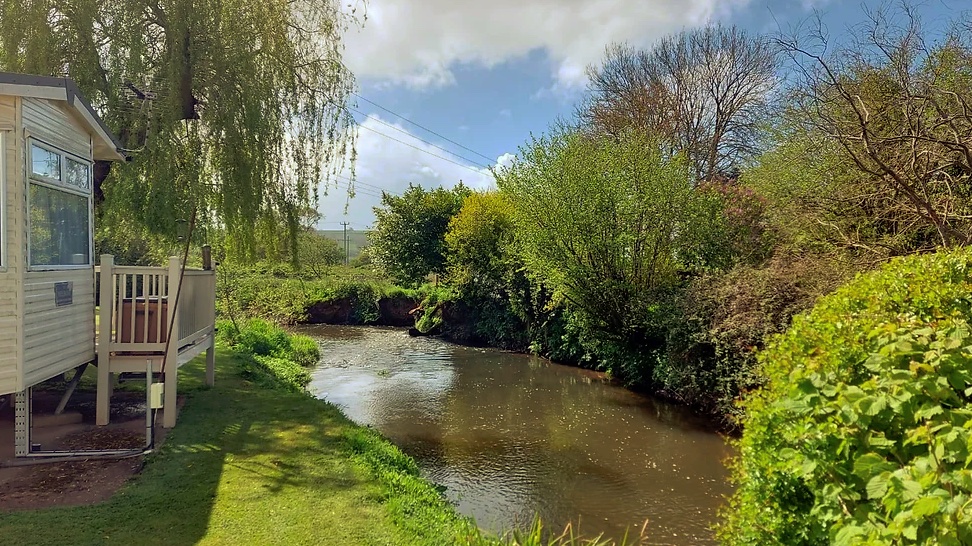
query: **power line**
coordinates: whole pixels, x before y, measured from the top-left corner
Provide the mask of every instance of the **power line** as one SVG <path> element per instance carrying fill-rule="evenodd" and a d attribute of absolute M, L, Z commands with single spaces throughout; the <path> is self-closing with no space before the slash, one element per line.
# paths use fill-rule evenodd
<path fill-rule="evenodd" d="M 373 132 L 379 135 L 414 149 L 432 156 L 469 170 L 475 173 L 482 175 L 482 171 L 440 155 L 428 151 L 417 146 L 413 145 L 364 125 L 359 125 L 359 127 Z"/>
<path fill-rule="evenodd" d="M 356 192 L 358 192 L 359 185 L 366 194 L 381 197 L 381 195 L 375 192 L 387 193 L 391 195 L 399 195 L 399 193 L 383 188 L 379 186 L 352 179 L 342 175 L 334 174 L 336 178 L 346 181 L 344 187 L 346 188 L 352 184 Z M 339 184 L 338 179 L 334 183 Z"/>
<path fill-rule="evenodd" d="M 361 192 L 375 194 L 378 192 L 384 192 L 393 193 L 378 186 L 354 180 L 346 176 L 335 173 L 331 173 L 334 178 L 333 183 L 339 188 L 347 189 L 351 186 L 357 192 Z M 341 184 L 342 180 L 345 184 Z"/>
<path fill-rule="evenodd" d="M 393 192 L 389 190 L 376 185 L 360 181 L 361 180 L 354 180 L 346 176 L 338 174 L 333 175 L 336 177 L 352 183 L 357 187 L 359 185 L 372 189 L 392 194 L 397 194 L 397 192 Z"/>
<path fill-rule="evenodd" d="M 427 145 L 435 148 L 449 154 L 468 162 L 478 167 L 489 169 L 488 165 L 483 165 L 477 160 L 473 160 L 451 151 L 445 148 L 423 139 L 401 128 L 376 117 L 371 117 L 367 114 L 359 110 L 352 108 L 348 108 L 351 110 L 405 135 L 420 141 Z"/>
<path fill-rule="evenodd" d="M 356 194 L 360 194 L 380 198 L 381 195 L 365 188 L 358 189 L 351 187 L 349 183 L 345 182 L 343 185 L 340 181 L 335 181 L 334 183 L 337 189 L 349 190 L 353 190 Z"/>
<path fill-rule="evenodd" d="M 495 158 L 491 158 L 442 135 L 432 130 L 382 106 L 364 97 L 356 92 L 352 93 L 362 100 L 382 110 L 434 135 L 463 149 L 487 160 L 491 164 L 495 162 Z"/>

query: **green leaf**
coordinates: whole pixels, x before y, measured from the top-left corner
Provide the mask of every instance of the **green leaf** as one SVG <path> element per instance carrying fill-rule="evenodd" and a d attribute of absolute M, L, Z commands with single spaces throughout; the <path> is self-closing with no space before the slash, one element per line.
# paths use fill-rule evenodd
<path fill-rule="evenodd" d="M 922 408 L 915 412 L 915 416 L 916 420 L 930 419 L 930 418 L 943 413 L 943 408 L 939 405 L 932 405 L 930 406 L 926 406 Z"/>
<path fill-rule="evenodd" d="M 863 479 L 868 480 L 876 475 L 896 469 L 896 466 L 887 461 L 885 458 L 875 453 L 868 453 L 857 458 L 854 463 L 854 474 Z"/>
<path fill-rule="evenodd" d="M 813 394 L 817 392 L 817 388 L 810 379 L 803 378 L 797 385 L 797 389 L 801 392 L 805 394 Z"/>
<path fill-rule="evenodd" d="M 887 447 L 895 445 L 895 442 L 890 440 L 885 437 L 884 433 L 877 432 L 879 433 L 873 433 L 868 436 L 867 442 L 870 447 Z"/>
<path fill-rule="evenodd" d="M 858 538 L 864 536 L 864 529 L 859 526 L 843 526 L 836 534 L 834 541 L 834 546 L 850 546 L 856 543 Z"/>
<path fill-rule="evenodd" d="M 887 493 L 888 487 L 888 481 L 890 474 L 888 473 L 882 473 L 875 476 L 869 480 L 866 486 L 867 498 L 870 499 L 875 499 L 882 498 Z"/>
<path fill-rule="evenodd" d="M 859 401 L 859 407 L 864 414 L 870 416 L 875 416 L 887 407 L 887 400 L 883 397 L 868 396 Z"/>
<path fill-rule="evenodd" d="M 921 484 L 914 480 L 906 478 L 901 480 L 902 492 L 902 497 L 906 500 L 917 499 L 923 490 Z"/>
<path fill-rule="evenodd" d="M 914 504 L 912 508 L 912 512 L 915 517 L 925 517 L 937 513 L 941 507 L 942 499 L 935 496 L 929 496 L 918 499 Z"/>

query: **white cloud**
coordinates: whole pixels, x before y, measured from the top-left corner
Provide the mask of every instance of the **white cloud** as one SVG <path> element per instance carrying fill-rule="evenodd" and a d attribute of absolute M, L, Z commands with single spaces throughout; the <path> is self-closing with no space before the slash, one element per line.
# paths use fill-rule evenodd
<path fill-rule="evenodd" d="M 355 167 L 357 195 L 348 200 L 346 180 L 340 178 L 330 183 L 325 197 L 322 187 L 318 210 L 323 214 L 321 228 L 334 229 L 334 222 L 349 221 L 354 229 L 362 229 L 372 223 L 374 219 L 372 208 L 380 204 L 381 189 L 396 194 L 401 194 L 410 183 L 428 188 L 441 186 L 454 187 L 460 180 L 467 186 L 477 189 L 487 189 L 495 186 L 494 177 L 488 169 L 472 165 L 428 144 L 410 133 L 406 135 L 383 124 L 388 123 L 406 132 L 406 128 L 373 114 L 361 124 L 356 147 L 358 155 Z M 495 168 L 507 165 L 512 159 L 512 154 L 504 154 L 496 160 Z M 378 133 L 391 136 L 403 142 L 397 142 Z"/>
<path fill-rule="evenodd" d="M 491 2 L 464 0 L 370 0 L 367 10 L 368 16 L 363 28 L 351 28 L 346 37 L 345 60 L 357 76 L 419 88 L 449 85 L 456 81 L 451 67 L 460 62 L 490 67 L 537 50 L 545 51 L 552 63 L 551 74 L 561 86 L 576 87 L 584 83 L 584 67 L 600 59 L 607 44 L 624 41 L 637 46 L 648 46 L 662 36 L 726 15 L 750 0 L 495 0 Z"/>

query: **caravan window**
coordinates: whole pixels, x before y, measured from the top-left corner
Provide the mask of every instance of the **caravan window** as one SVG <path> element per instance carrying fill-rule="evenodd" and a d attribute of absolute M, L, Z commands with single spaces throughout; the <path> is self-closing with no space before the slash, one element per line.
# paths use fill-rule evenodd
<path fill-rule="evenodd" d="M 28 202 L 29 216 L 29 264 L 33 267 L 89 266 L 91 262 L 90 234 L 91 220 L 91 163 L 47 146 L 32 142 L 29 148 L 31 171 Z"/>
<path fill-rule="evenodd" d="M 49 178 L 55 180 L 61 180 L 60 174 L 61 168 L 60 154 L 37 145 L 31 145 L 31 166 L 32 175 L 36 177 Z"/>

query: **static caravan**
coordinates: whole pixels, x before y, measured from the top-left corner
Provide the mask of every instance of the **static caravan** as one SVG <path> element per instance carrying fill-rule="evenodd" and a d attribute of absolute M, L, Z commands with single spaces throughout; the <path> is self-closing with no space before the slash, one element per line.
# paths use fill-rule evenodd
<path fill-rule="evenodd" d="M 118 161 L 125 159 L 108 130 L 71 80 L 0 72 L 0 212 L 0 395 L 18 392 L 95 359 L 95 289 L 93 259 L 93 165 L 95 160 Z"/>
<path fill-rule="evenodd" d="M 203 248 L 203 269 L 188 269 L 177 256 L 170 258 L 167 267 L 138 267 L 114 264 L 113 255 L 103 255 L 95 265 L 93 243 L 93 168 L 95 161 L 120 161 L 126 159 L 105 125 L 69 79 L 0 73 L 0 397 L 16 393 L 15 440 L 17 456 L 55 456 L 61 453 L 34 451 L 30 441 L 31 387 L 56 376 L 76 369 L 56 413 L 62 411 L 88 363 L 98 365 L 96 424 L 108 425 L 113 382 L 123 374 L 145 374 L 148 409 L 163 409 L 162 426 L 175 426 L 177 410 L 177 369 L 205 351 L 207 384 L 214 382 L 215 300 L 215 274 L 207 247 Z M 147 422 L 153 422 L 151 411 L 147 411 Z"/>

